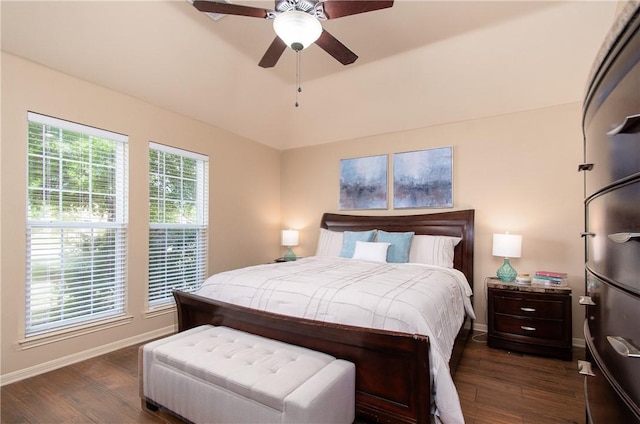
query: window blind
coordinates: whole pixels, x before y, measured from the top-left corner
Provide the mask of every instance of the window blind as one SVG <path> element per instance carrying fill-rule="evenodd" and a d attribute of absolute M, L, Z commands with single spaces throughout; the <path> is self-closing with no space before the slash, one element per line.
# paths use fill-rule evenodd
<path fill-rule="evenodd" d="M 26 335 L 31 335 L 78 325 L 124 314 L 126 281 L 128 161 L 128 138 L 124 135 L 30 112 L 28 118 L 27 253 L 26 315 Z"/>
<path fill-rule="evenodd" d="M 198 289 L 206 277 L 208 244 L 208 157 L 204 155 L 150 142 L 149 157 L 149 193 L 150 205 L 149 228 L 149 276 L 148 299 L 150 307 L 157 306 L 173 302 L 172 291 L 177 290 L 192 292 Z"/>

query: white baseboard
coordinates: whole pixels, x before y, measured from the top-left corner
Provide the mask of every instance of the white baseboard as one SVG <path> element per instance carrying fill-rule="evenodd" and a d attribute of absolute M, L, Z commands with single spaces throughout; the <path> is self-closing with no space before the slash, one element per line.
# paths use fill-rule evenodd
<path fill-rule="evenodd" d="M 580 338 L 573 338 L 572 341 L 572 346 L 576 347 L 585 348 L 585 340 Z"/>
<path fill-rule="evenodd" d="M 575 347 L 585 348 L 585 340 L 580 338 L 573 338 L 572 341 L 572 346 Z M 474 322 L 473 327 L 475 332 L 476 331 L 483 332 L 487 332 L 488 328 L 486 324 L 483 324 Z"/>
<path fill-rule="evenodd" d="M 485 324 L 478 323 L 474 322 L 473 325 L 474 331 L 487 332 L 488 330 L 487 325 Z"/>
<path fill-rule="evenodd" d="M 177 325 L 169 326 L 104 345 L 60 358 L 0 376 L 0 387 L 9 384 L 31 377 L 38 375 L 104 354 L 133 345 L 168 335 L 177 332 Z"/>

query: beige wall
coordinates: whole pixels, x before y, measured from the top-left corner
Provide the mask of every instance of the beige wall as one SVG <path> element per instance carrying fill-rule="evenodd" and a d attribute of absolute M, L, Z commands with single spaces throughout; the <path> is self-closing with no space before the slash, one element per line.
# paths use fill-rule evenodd
<path fill-rule="evenodd" d="M 280 205 L 280 152 L 276 150 L 107 89 L 71 77 L 2 52 L 2 109 L 1 204 L 1 293 L 2 369 L 3 383 L 89 355 L 93 355 L 170 331 L 175 323 L 175 313 L 151 317 L 146 315 L 145 293 L 147 277 L 147 219 L 148 215 L 147 176 L 148 141 L 154 141 L 208 155 L 210 160 L 210 234 L 209 273 L 272 260 L 279 255 Z M 36 348 L 22 349 L 18 343 L 24 336 L 25 253 L 26 249 L 25 231 L 27 110 L 114 131 L 129 135 L 130 148 L 130 188 L 128 291 L 128 314 L 132 316 L 132 323 Z"/>
<path fill-rule="evenodd" d="M 542 268 L 569 272 L 574 293 L 573 330 L 575 339 L 581 339 L 582 310 L 576 303 L 582 288 L 583 247 L 579 234 L 582 229 L 582 175 L 575 170 L 582 157 L 579 102 L 483 119 L 473 120 L 280 152 L 243 138 L 118 93 L 54 71 L 3 52 L 2 57 L 2 107 L 0 193 L 1 256 L 2 375 L 5 382 L 60 365 L 171 331 L 176 322 L 173 313 L 151 317 L 145 314 L 147 219 L 147 144 L 150 140 L 206 154 L 210 156 L 210 273 L 270 260 L 282 253 L 278 248 L 280 228 L 301 228 L 301 245 L 295 251 L 301 256 L 314 254 L 320 216 L 325 211 L 338 212 L 339 159 L 448 146 L 454 147 L 454 209 L 476 209 L 475 306 L 479 324 L 486 324 L 484 277 L 494 275 L 502 260 L 491 256 L 491 234 L 506 231 L 524 234 L 523 257 L 512 262 L 519 272 L 532 272 Z M 26 114 L 28 110 L 128 134 L 130 142 L 129 294 L 128 311 L 133 321 L 126 325 L 31 349 L 22 349 L 18 342 L 24 337 Z M 432 212 L 436 210 L 374 211 L 397 214 Z"/>
<path fill-rule="evenodd" d="M 581 104 L 575 103 L 525 112 L 436 126 L 408 131 L 285 151 L 282 157 L 282 209 L 283 225 L 301 229 L 298 255 L 312 255 L 315 251 L 320 217 L 323 212 L 338 212 L 339 159 L 450 146 L 454 148 L 454 209 L 475 209 L 475 309 L 479 324 L 486 324 L 486 294 L 485 277 L 494 275 L 502 260 L 491 255 L 492 233 L 508 231 L 523 235 L 523 258 L 511 260 L 518 272 L 533 272 L 544 269 L 569 272 L 573 294 L 573 338 L 582 339 L 583 310 L 577 304 L 577 298 L 583 291 L 583 242 L 579 235 L 583 227 L 583 178 L 576 168 L 582 157 Z M 437 210 L 391 210 L 387 212 L 375 211 L 370 213 L 410 214 L 433 212 Z M 367 214 L 367 210 L 346 213 Z"/>

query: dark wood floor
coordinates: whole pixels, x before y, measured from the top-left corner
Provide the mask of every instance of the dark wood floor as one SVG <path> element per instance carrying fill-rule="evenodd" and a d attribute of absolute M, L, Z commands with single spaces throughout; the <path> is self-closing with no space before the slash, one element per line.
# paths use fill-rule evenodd
<path fill-rule="evenodd" d="M 488 348 L 485 342 L 487 336 L 483 335 L 474 337 L 480 342 L 470 341 L 465 349 L 462 360 L 454 378 L 461 402 L 466 424 L 550 424 L 585 423 L 584 377 L 580 376 L 577 369 L 577 359 L 584 359 L 585 349 L 574 348 L 574 361 L 565 361 L 522 354 Z"/>
<path fill-rule="evenodd" d="M 479 342 L 470 341 L 466 348 L 455 379 L 467 424 L 511 424 L 584 423 L 584 400 L 581 379 L 577 373 L 575 360 L 570 362 L 512 353 L 487 348 L 481 335 L 476 337 Z M 2 387 L 0 395 L 1 401 L 0 415 L 2 423 L 174 423 L 180 422 L 166 413 L 151 414 L 141 410 L 138 390 L 137 345 Z M 581 358 L 585 351 L 578 349 L 574 359 Z"/>

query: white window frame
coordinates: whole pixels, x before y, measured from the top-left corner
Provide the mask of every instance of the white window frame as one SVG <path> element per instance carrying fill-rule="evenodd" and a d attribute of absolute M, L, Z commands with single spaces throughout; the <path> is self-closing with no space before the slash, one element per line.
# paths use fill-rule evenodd
<path fill-rule="evenodd" d="M 171 308 L 175 306 L 172 291 L 177 290 L 192 292 L 200 287 L 207 275 L 208 249 L 208 186 L 209 160 L 208 156 L 162 144 L 149 142 L 149 188 L 150 209 L 149 224 L 149 245 L 147 301 L 150 311 Z M 154 151 L 172 155 L 176 155 L 182 158 L 196 161 L 196 182 L 195 199 L 184 199 L 196 205 L 196 216 L 194 220 L 183 217 L 182 222 L 168 221 L 164 218 L 152 221 L 151 212 L 151 203 L 166 200 L 163 194 L 158 192 L 154 193 L 151 185 L 153 170 L 151 164 L 151 156 Z M 183 242 L 178 235 L 181 231 L 186 232 L 196 240 L 191 249 L 183 248 L 196 256 L 197 260 L 193 267 L 176 267 L 171 265 L 168 250 L 165 244 L 155 245 L 155 241 L 160 239 L 154 235 L 164 236 L 166 240 L 170 238 L 174 241 Z"/>
<path fill-rule="evenodd" d="M 46 145 L 44 130 L 52 127 L 61 132 L 74 132 L 93 138 L 107 139 L 115 143 L 114 188 L 115 205 L 112 220 L 93 215 L 89 210 L 76 215 L 64 213 L 61 204 L 58 213 L 32 214 L 27 203 L 27 267 L 25 325 L 25 339 L 21 344 L 34 346 L 69 337 L 67 333 L 85 334 L 93 329 L 107 328 L 129 322 L 132 317 L 126 317 L 128 198 L 128 136 L 32 112 L 28 112 L 27 122 L 43 125 L 42 145 Z M 112 273 L 92 273 L 86 285 L 76 286 L 81 288 L 81 295 L 92 300 L 88 303 L 74 302 L 62 308 L 54 306 L 67 295 L 61 294 L 70 287 L 56 288 L 62 282 L 68 283 L 65 278 L 47 274 L 43 277 L 39 270 L 52 266 L 72 275 L 74 270 L 100 266 L 100 259 L 113 262 Z M 62 236 L 84 234 L 93 242 L 93 235 L 106 231 L 113 232 L 114 250 L 100 252 L 92 249 L 89 255 L 80 257 L 88 263 L 75 268 L 66 260 L 67 249 L 77 247 L 74 243 L 66 244 Z M 111 293 L 109 308 L 94 301 L 93 292 L 100 287 Z M 46 155 L 44 147 L 41 154 L 28 153 L 27 179 L 30 183 L 31 159 L 45 158 L 55 160 L 54 156 Z M 63 192 L 81 195 L 80 193 L 65 189 L 63 178 L 59 175 L 57 185 L 51 188 L 61 196 Z M 90 197 L 96 194 L 89 178 L 88 189 L 81 194 Z M 95 164 L 91 158 L 76 161 L 92 169 Z M 44 186 L 32 187 L 27 184 L 27 199 L 31 190 L 48 191 Z M 50 240 L 55 242 L 46 249 L 38 243 Z M 45 318 L 40 312 L 49 308 L 54 312 Z M 74 309 L 81 312 L 77 315 L 68 312 Z M 58 234 L 55 239 L 47 238 L 50 234 Z M 43 177 L 52 174 L 43 169 Z M 56 158 L 63 162 L 61 154 Z M 64 168 L 60 165 L 58 173 Z"/>

